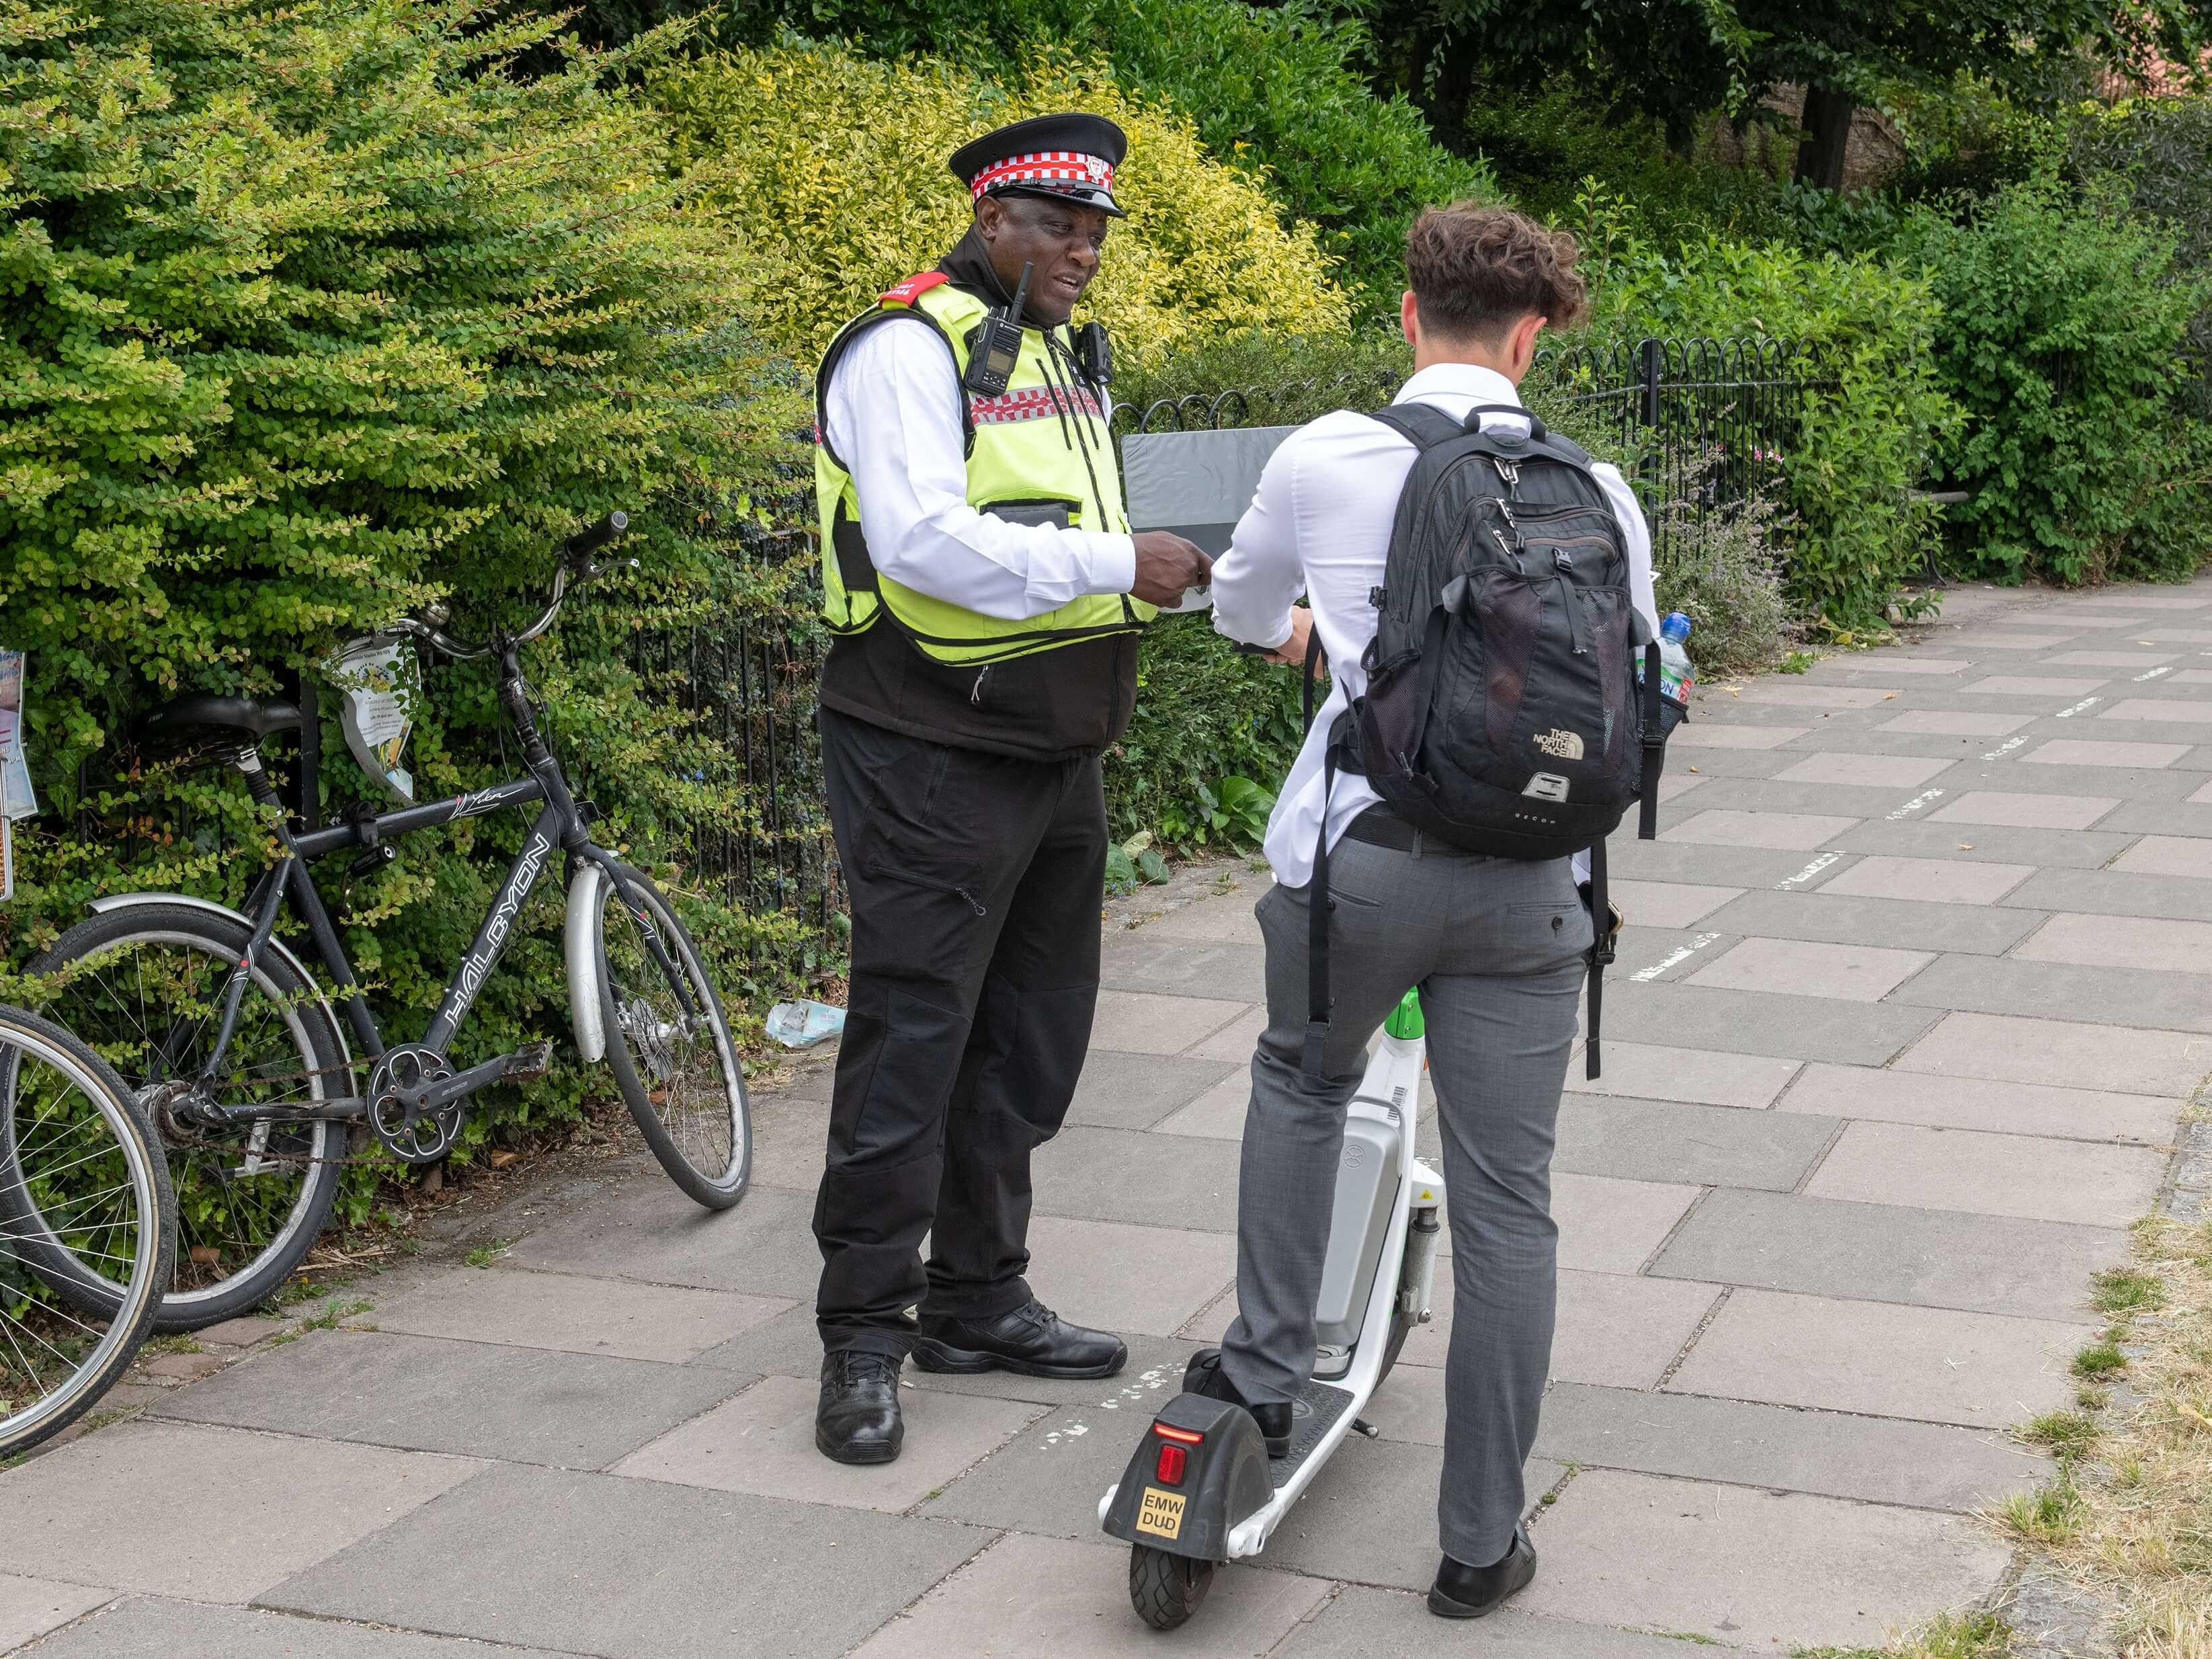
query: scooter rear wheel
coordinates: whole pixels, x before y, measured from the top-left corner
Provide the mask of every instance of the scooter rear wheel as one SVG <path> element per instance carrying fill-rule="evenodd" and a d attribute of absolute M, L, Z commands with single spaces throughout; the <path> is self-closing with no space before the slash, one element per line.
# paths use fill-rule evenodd
<path fill-rule="evenodd" d="M 1179 1627 L 1189 1619 L 1204 1599 L 1214 1577 L 1215 1563 L 1170 1553 L 1144 1544 L 1133 1544 L 1130 1560 L 1129 1587 L 1132 1604 L 1139 1616 L 1152 1629 L 1165 1631 Z"/>

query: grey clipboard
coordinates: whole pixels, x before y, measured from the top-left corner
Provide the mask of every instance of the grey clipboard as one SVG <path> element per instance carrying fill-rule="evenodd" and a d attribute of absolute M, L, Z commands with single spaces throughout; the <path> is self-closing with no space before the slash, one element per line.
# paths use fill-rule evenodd
<path fill-rule="evenodd" d="M 1267 460 L 1294 426 L 1187 432 L 1133 433 L 1122 439 L 1121 462 L 1130 524 L 1134 530 L 1169 530 L 1182 536 L 1216 557 L 1228 550 L 1235 525 L 1250 504 Z"/>

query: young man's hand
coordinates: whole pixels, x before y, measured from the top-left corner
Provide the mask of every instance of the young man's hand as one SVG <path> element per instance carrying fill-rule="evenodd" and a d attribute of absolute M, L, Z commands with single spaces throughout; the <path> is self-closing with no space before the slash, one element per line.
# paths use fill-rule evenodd
<path fill-rule="evenodd" d="M 1170 532 L 1150 531 L 1134 535 L 1135 579 L 1130 592 L 1139 600 L 1164 609 L 1182 604 L 1186 590 L 1210 584 L 1211 558 L 1191 542 Z"/>
<path fill-rule="evenodd" d="M 1267 660 L 1284 665 L 1304 668 L 1314 624 L 1312 613 L 1309 608 L 1299 606 L 1291 611 L 1291 633 L 1283 644 L 1266 654 Z M 1317 675 L 1327 675 L 1326 653 L 1317 654 L 1316 667 Z"/>

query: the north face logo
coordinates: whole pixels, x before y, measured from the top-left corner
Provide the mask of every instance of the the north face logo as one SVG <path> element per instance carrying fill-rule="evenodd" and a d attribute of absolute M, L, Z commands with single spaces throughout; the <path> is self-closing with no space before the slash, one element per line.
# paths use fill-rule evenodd
<path fill-rule="evenodd" d="M 1581 760 L 1585 751 L 1583 741 L 1579 734 L 1568 731 L 1555 729 L 1549 732 L 1534 735 L 1532 740 L 1537 748 L 1555 757 L 1568 760 Z"/>

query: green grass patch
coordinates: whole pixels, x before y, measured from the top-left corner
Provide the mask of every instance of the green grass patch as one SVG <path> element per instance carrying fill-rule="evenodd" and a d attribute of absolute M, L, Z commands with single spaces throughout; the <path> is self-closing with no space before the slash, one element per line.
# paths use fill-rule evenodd
<path fill-rule="evenodd" d="M 2126 1357 L 2109 1332 L 2094 1344 L 2081 1349 L 2075 1358 L 2072 1369 L 2078 1376 L 2092 1379 L 2106 1378 L 2124 1370 L 2127 1364 Z"/>
<path fill-rule="evenodd" d="M 2166 1299 L 2160 1282 L 2153 1275 L 2133 1268 L 2113 1268 L 2094 1275 L 2092 1304 L 2098 1310 L 2112 1313 L 2162 1307 Z"/>
<path fill-rule="evenodd" d="M 469 1250 L 465 1256 L 465 1262 L 470 1267 L 481 1269 L 487 1268 L 511 1247 L 514 1241 L 501 1238 L 495 1238 Z"/>
<path fill-rule="evenodd" d="M 2005 1500 L 1995 1513 L 1999 1523 L 2022 1540 L 2048 1546 L 2063 1546 L 2077 1538 L 2085 1518 L 2086 1506 L 2079 1489 L 2069 1477 L 2063 1475 L 2033 1493 L 2017 1494 Z"/>
<path fill-rule="evenodd" d="M 2022 1439 L 2045 1446 L 2063 1460 L 2085 1454 L 2099 1437 L 2100 1431 L 2094 1419 L 2085 1413 L 2063 1410 L 2046 1413 L 2031 1420 L 2021 1431 Z"/>

